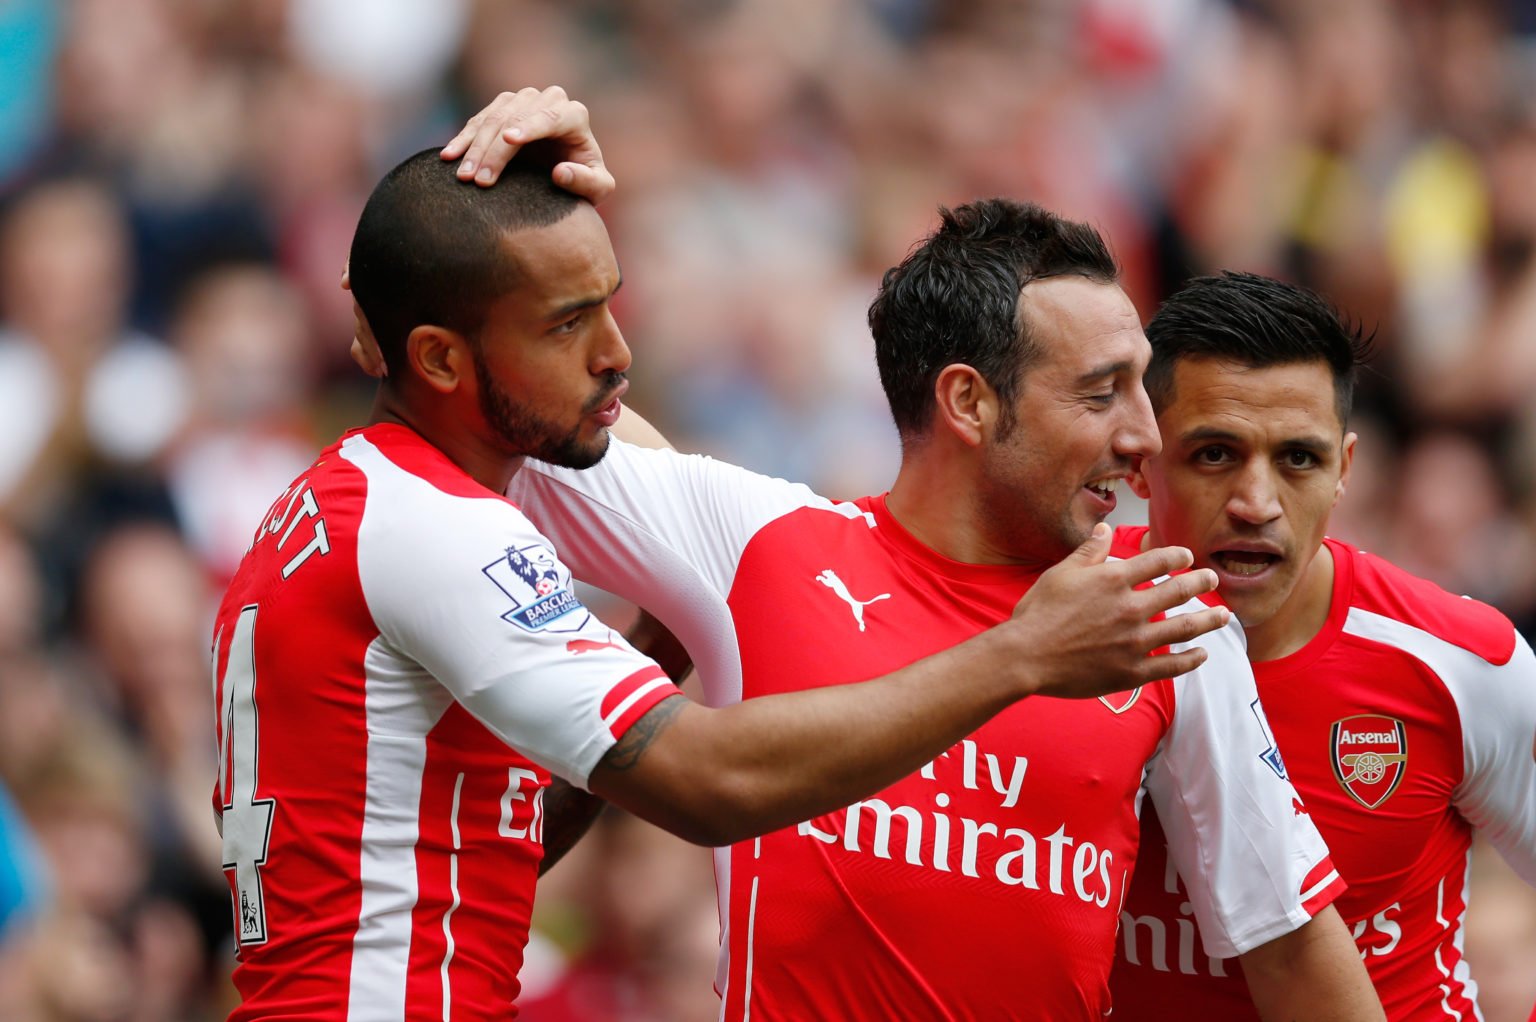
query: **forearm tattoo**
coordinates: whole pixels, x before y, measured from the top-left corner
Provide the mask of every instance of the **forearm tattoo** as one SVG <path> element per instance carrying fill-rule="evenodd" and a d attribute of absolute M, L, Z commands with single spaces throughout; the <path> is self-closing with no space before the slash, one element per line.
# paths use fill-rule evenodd
<path fill-rule="evenodd" d="M 602 760 L 603 765 L 614 770 L 626 770 L 634 767 L 655 739 L 684 707 L 687 698 L 679 694 L 669 697 L 652 708 L 631 726 Z"/>

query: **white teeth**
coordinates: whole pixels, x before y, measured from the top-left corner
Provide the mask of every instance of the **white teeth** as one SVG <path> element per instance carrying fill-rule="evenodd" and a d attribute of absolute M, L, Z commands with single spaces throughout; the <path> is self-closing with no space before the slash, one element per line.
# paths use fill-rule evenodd
<path fill-rule="evenodd" d="M 1105 479 L 1096 480 L 1087 484 L 1087 487 L 1103 495 L 1111 494 L 1115 492 L 1119 481 L 1119 477 L 1110 477 Z"/>

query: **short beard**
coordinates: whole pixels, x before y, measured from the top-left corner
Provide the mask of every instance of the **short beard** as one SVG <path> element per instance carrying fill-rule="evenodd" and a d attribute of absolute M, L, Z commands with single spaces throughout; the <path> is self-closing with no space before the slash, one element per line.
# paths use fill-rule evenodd
<path fill-rule="evenodd" d="M 517 401 L 497 383 L 477 346 L 472 346 L 472 354 L 479 381 L 479 402 L 481 411 L 491 428 L 507 447 L 509 453 L 533 458 L 551 465 L 574 469 L 585 469 L 596 465 L 606 455 L 609 438 L 606 430 L 588 444 L 581 443 L 581 419 L 570 430 L 562 432 L 559 426 L 539 416 Z M 607 405 L 624 377 L 623 373 L 610 373 L 604 387 L 580 410 L 582 419 Z"/>

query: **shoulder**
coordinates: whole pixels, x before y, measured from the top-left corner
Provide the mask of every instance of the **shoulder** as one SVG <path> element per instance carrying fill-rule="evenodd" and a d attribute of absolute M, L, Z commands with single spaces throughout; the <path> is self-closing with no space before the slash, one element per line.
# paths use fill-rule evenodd
<path fill-rule="evenodd" d="M 346 436 L 337 452 L 365 481 L 359 527 L 359 552 L 368 559 L 400 563 L 414 573 L 426 575 L 446 566 L 438 558 L 465 553 L 479 545 L 493 550 L 521 544 L 547 543 L 527 516 L 508 499 L 483 487 L 427 443 L 407 431 L 379 431 L 372 429 Z"/>
<path fill-rule="evenodd" d="M 1454 646 L 1496 667 L 1508 663 L 1516 649 L 1516 634 L 1513 624 L 1502 612 L 1480 601 L 1450 593 L 1434 583 L 1414 575 L 1384 559 L 1329 538 L 1328 543 L 1337 563 L 1347 564 L 1354 578 L 1346 630 L 1356 634 L 1366 633 L 1394 645 L 1430 643 Z"/>
<path fill-rule="evenodd" d="M 1115 529 L 1113 536 L 1110 556 L 1125 559 L 1133 557 L 1141 552 L 1141 546 L 1148 530 L 1148 526 L 1132 526 L 1122 525 Z"/>

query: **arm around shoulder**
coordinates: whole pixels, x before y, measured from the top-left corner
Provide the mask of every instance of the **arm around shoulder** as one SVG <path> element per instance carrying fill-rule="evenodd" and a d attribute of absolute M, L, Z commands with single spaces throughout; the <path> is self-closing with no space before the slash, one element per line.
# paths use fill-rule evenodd
<path fill-rule="evenodd" d="M 767 696 L 712 710 L 675 696 L 656 706 L 626 732 L 590 774 L 590 790 L 693 842 L 717 846 L 783 827 L 844 806 L 916 770 L 1015 701 L 1032 694 L 1087 698 L 1153 681 L 1172 664 L 1201 662 L 1201 650 L 1149 658 L 1149 651 L 1221 625 L 1227 618 L 1223 609 L 1152 622 L 1153 615 L 1210 588 L 1208 573 L 1189 572 L 1145 591 L 1134 587 L 1167 571 L 1172 554 L 1105 563 L 1109 537 L 1106 529 L 1045 575 L 1017 607 L 1012 618 L 956 646 L 874 680 Z"/>

